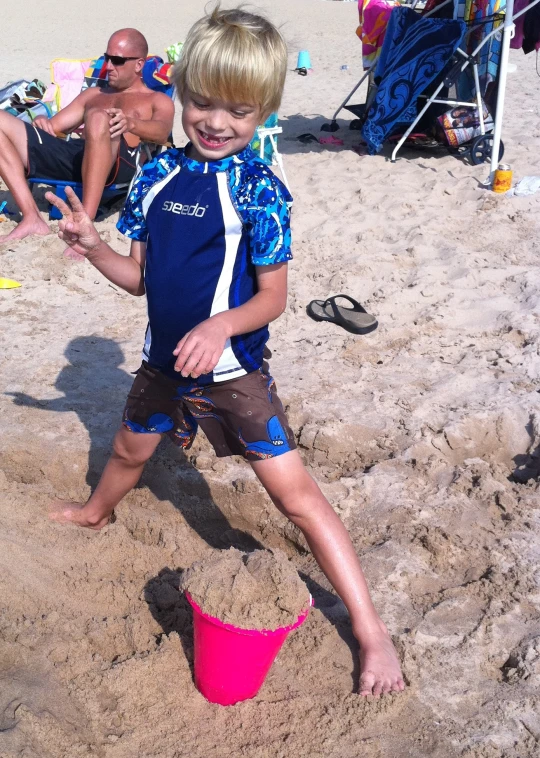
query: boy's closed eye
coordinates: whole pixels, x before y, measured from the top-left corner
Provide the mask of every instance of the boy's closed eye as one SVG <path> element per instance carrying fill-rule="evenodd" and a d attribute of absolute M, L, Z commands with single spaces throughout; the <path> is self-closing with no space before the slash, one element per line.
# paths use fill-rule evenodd
<path fill-rule="evenodd" d="M 256 109 L 256 107 L 248 104 L 238 104 L 228 104 L 226 109 L 236 118 L 244 118 L 252 114 Z M 216 106 L 213 102 L 199 96 L 195 96 L 191 95 L 191 100 L 194 106 L 200 110 L 208 110 Z"/>
<path fill-rule="evenodd" d="M 196 108 L 200 110 L 208 109 L 210 107 L 210 103 L 201 101 L 196 99 L 192 97 L 191 99 Z"/>

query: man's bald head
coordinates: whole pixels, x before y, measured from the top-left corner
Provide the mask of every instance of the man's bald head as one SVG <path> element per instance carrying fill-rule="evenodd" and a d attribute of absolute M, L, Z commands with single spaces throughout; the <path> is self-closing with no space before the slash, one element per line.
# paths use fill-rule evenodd
<path fill-rule="evenodd" d="M 108 48 L 113 45 L 115 49 L 121 48 L 121 52 L 117 53 L 128 57 L 138 57 L 146 59 L 148 52 L 148 44 L 146 39 L 142 33 L 133 28 L 124 28 L 113 33 L 108 42 Z"/>

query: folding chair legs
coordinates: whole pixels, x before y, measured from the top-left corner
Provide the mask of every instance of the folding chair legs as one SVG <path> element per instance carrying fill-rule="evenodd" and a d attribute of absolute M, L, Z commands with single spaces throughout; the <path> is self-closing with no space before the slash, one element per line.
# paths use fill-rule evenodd
<path fill-rule="evenodd" d="M 424 114 L 428 109 L 444 86 L 446 82 L 442 81 L 436 90 L 428 99 L 424 107 L 420 110 L 415 119 L 402 136 L 393 151 L 391 157 L 391 162 L 395 164 L 396 160 L 397 154 L 402 146 L 413 131 L 416 125 L 421 119 Z"/>
<path fill-rule="evenodd" d="M 365 80 L 371 74 L 374 69 L 376 64 L 374 63 L 370 68 L 366 70 L 363 76 L 347 96 L 337 109 L 333 115 L 330 123 L 326 123 L 321 126 L 321 131 L 335 132 L 340 128 L 337 122 L 337 116 L 346 105 L 354 94 Z"/>
<path fill-rule="evenodd" d="M 280 171 L 282 175 L 283 181 L 288 190 L 290 191 L 290 187 L 287 179 L 285 171 L 281 154 L 278 152 L 277 145 L 273 134 L 267 134 L 268 137 L 271 143 L 276 161 L 279 167 Z"/>

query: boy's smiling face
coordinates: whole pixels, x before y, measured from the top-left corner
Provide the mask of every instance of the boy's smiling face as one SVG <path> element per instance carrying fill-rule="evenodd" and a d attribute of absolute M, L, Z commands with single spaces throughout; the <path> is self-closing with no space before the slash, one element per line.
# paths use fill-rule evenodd
<path fill-rule="evenodd" d="M 182 124 L 185 132 L 192 145 L 189 157 L 200 162 L 219 160 L 240 151 L 250 143 L 257 127 L 263 119 L 259 106 L 240 103 L 234 103 L 206 97 L 188 91 L 184 93 L 182 119 Z"/>

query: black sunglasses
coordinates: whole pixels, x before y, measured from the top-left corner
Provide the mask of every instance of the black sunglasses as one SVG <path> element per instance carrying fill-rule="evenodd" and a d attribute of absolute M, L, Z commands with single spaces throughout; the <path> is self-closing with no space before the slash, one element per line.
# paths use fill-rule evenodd
<path fill-rule="evenodd" d="M 140 56 L 134 57 L 127 57 L 112 55 L 107 54 L 109 53 L 104 53 L 103 56 L 105 62 L 111 62 L 115 66 L 120 66 L 124 65 L 127 61 L 134 60 L 139 60 Z"/>

